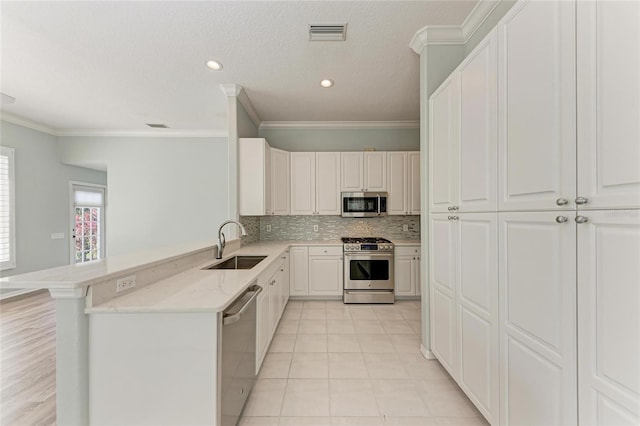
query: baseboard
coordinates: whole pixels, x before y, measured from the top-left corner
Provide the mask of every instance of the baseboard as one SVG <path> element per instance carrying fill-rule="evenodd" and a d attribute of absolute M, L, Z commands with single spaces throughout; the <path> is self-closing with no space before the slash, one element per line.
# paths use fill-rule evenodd
<path fill-rule="evenodd" d="M 433 353 L 429 350 L 427 350 L 421 343 L 420 347 L 420 351 L 424 358 L 429 360 L 433 360 L 437 359 Z"/>
<path fill-rule="evenodd" d="M 8 301 L 17 298 L 30 296 L 31 294 L 43 291 L 47 291 L 43 289 L 17 289 L 17 290 L 4 293 L 0 294 L 0 301 Z"/>

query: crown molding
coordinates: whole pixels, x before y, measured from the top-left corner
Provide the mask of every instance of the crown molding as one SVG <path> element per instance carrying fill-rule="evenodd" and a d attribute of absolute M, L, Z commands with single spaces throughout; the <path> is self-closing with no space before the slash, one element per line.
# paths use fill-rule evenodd
<path fill-rule="evenodd" d="M 258 128 L 262 129 L 414 129 L 419 128 L 419 120 L 408 120 L 406 121 L 263 121 Z"/>
<path fill-rule="evenodd" d="M 54 136 L 58 136 L 58 132 L 54 129 L 42 124 L 10 114 L 4 112 L 0 112 L 0 120 L 38 131 Z"/>
<path fill-rule="evenodd" d="M 197 138 L 224 138 L 228 137 L 227 131 L 203 130 L 179 130 L 167 129 L 145 130 L 99 130 L 77 129 L 65 129 L 57 131 L 56 136 L 72 137 L 76 137 L 80 136 L 85 137 L 149 137 L 172 138 L 178 137 Z"/>
<path fill-rule="evenodd" d="M 416 32 L 410 42 L 409 46 L 415 53 L 420 54 L 423 48 L 428 45 L 453 45 L 466 44 L 473 35 L 502 0 L 480 0 L 461 25 L 457 26 L 453 25 L 441 26 L 426 26 Z"/>
<path fill-rule="evenodd" d="M 242 86 L 234 84 L 220 84 L 220 87 L 223 93 L 228 97 L 237 97 L 240 93 L 242 90 Z"/>

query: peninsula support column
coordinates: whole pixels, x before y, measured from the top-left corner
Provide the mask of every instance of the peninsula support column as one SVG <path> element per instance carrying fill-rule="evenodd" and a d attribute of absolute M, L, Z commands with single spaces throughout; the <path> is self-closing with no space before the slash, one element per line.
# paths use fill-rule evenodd
<path fill-rule="evenodd" d="M 50 289 L 51 296 L 55 299 L 56 315 L 56 403 L 57 425 L 62 426 L 80 425 L 79 426 L 89 425 L 89 317 L 84 313 L 85 305 L 86 287 L 77 289 Z"/>

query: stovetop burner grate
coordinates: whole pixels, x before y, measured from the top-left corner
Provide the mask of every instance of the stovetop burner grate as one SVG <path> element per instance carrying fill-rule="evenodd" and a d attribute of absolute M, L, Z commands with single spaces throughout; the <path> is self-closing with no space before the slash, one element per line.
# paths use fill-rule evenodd
<path fill-rule="evenodd" d="M 366 244 L 387 243 L 392 243 L 388 239 L 376 237 L 344 237 L 341 239 L 344 244 Z"/>

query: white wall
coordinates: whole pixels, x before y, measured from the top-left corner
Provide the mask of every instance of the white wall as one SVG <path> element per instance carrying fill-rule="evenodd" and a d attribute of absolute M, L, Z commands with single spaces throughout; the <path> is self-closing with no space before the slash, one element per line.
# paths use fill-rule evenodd
<path fill-rule="evenodd" d="M 237 132 L 239 138 L 253 138 L 258 137 L 258 129 L 253 122 L 245 109 L 242 104 L 238 101 L 236 104 L 237 112 L 236 118 L 237 122 Z"/>
<path fill-rule="evenodd" d="M 61 164 L 57 157 L 56 137 L 51 135 L 3 121 L 0 124 L 0 143 L 4 146 L 15 148 L 15 179 L 16 257 L 17 265 L 15 269 L 2 271 L 2 276 L 9 276 L 68 264 L 70 253 L 69 244 L 70 231 L 69 190 L 69 181 L 73 180 L 106 185 L 107 177 L 105 172 Z M 51 233 L 64 233 L 64 239 L 51 240 Z"/>
<path fill-rule="evenodd" d="M 215 241 L 217 226 L 226 219 L 228 206 L 227 138 L 135 137 L 58 137 L 60 161 L 70 164 L 105 164 L 108 171 L 107 230 L 107 255 L 111 256 L 189 241 Z"/>

